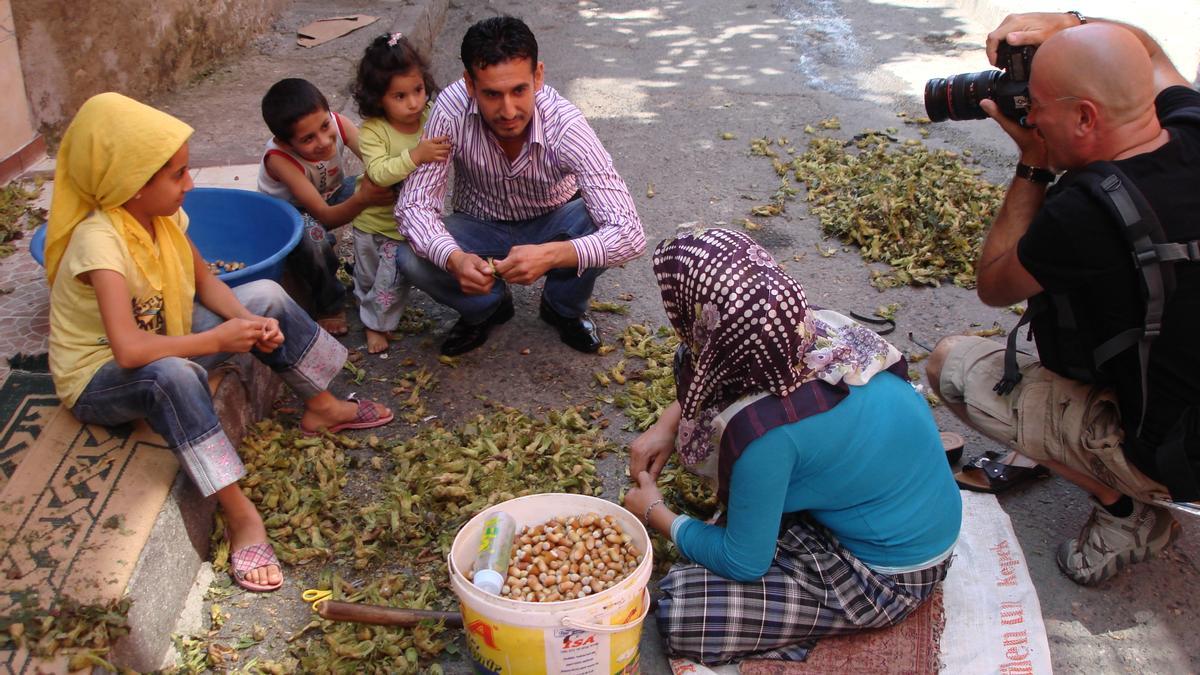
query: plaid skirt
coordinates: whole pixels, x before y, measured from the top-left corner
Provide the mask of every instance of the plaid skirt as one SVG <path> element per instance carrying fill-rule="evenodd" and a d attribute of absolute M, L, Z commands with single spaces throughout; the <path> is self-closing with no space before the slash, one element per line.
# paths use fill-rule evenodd
<path fill-rule="evenodd" d="M 845 549 L 827 529 L 807 518 L 795 518 L 782 532 L 771 567 L 759 581 L 737 582 L 719 576 L 694 563 L 674 565 L 660 583 L 661 597 L 656 613 L 659 630 L 670 655 L 688 658 L 706 665 L 717 665 L 747 658 L 803 661 L 818 639 L 896 624 L 918 608 L 946 575 L 951 559 L 920 570 L 893 575 L 875 572 Z"/>

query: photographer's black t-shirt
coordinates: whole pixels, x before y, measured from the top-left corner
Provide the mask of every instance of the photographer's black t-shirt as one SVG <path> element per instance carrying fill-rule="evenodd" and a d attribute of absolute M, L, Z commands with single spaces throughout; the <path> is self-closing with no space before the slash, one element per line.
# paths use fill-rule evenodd
<path fill-rule="evenodd" d="M 1120 332 L 1145 323 L 1139 276 L 1132 263 L 1131 249 L 1108 210 L 1067 173 L 1048 191 L 1046 201 L 1017 246 L 1019 260 L 1047 292 L 1072 294 L 1087 311 L 1075 313 L 1081 329 L 1097 337 L 1098 344 Z M 1151 449 L 1176 422 L 1185 407 L 1200 402 L 1200 263 L 1176 264 L 1177 287 L 1166 306 L 1162 334 L 1152 343 L 1149 375 L 1150 389 L 1142 437 Z M 1161 222 L 1168 241 L 1200 240 L 1200 125 L 1169 126 L 1170 141 L 1154 151 L 1115 162 L 1145 196 Z M 1151 452 L 1133 441 L 1141 414 L 1140 366 L 1136 349 L 1128 349 L 1106 364 L 1118 397 L 1126 433 L 1125 453 L 1149 477 L 1158 479 Z M 1200 106 L 1200 92 L 1178 85 L 1161 91 L 1155 102 L 1160 119 L 1175 110 Z"/>

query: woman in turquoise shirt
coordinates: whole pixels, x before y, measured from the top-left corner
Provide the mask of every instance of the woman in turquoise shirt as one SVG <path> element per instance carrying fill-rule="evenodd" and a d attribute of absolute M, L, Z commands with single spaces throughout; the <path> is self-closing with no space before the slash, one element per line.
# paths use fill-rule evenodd
<path fill-rule="evenodd" d="M 665 241 L 655 250 L 654 265 L 666 312 L 682 343 L 676 362 L 677 401 L 633 445 L 630 472 L 639 484 L 626 494 L 625 507 L 672 540 L 688 562 L 675 565 L 660 584 L 659 628 L 670 653 L 713 665 L 749 657 L 803 660 L 818 638 L 895 624 L 916 609 L 946 575 L 961 519 L 961 504 L 934 421 L 922 396 L 907 382 L 907 366 L 899 352 L 873 332 L 833 312 L 809 308 L 801 285 L 787 275 L 763 248 L 741 232 L 713 229 Z M 728 516 L 723 524 L 711 524 L 669 511 L 654 481 L 674 450 L 687 468 L 714 479 Z"/>

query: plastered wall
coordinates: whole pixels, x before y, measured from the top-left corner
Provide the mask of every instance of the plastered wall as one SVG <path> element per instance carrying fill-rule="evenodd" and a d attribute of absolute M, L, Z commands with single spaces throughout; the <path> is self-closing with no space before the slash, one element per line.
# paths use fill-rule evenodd
<path fill-rule="evenodd" d="M 10 0 L 0 0 L 0 92 L 4 93 L 0 107 L 0 160 L 4 160 L 20 150 L 35 137 L 29 106 L 25 96 L 25 89 L 21 67 L 21 62 Z"/>
<path fill-rule="evenodd" d="M 291 0 L 15 0 L 12 7 L 17 37 L 21 47 L 21 65 L 35 128 L 53 139 L 58 137 L 82 102 L 95 93 L 112 90 L 140 99 L 187 81 L 214 61 L 237 51 L 268 26 Z"/>

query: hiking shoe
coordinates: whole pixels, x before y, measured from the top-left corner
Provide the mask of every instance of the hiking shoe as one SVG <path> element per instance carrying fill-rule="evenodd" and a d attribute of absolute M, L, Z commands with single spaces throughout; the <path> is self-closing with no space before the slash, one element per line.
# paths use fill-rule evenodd
<path fill-rule="evenodd" d="M 1166 509 L 1135 501 L 1133 512 L 1129 517 L 1121 518 L 1112 515 L 1094 499 L 1092 512 L 1077 538 L 1065 541 L 1059 547 L 1056 558 L 1058 566 L 1070 578 L 1080 585 L 1093 585 L 1112 577 L 1125 566 L 1142 561 L 1160 552 L 1173 542 L 1180 530 L 1180 526 Z"/>

